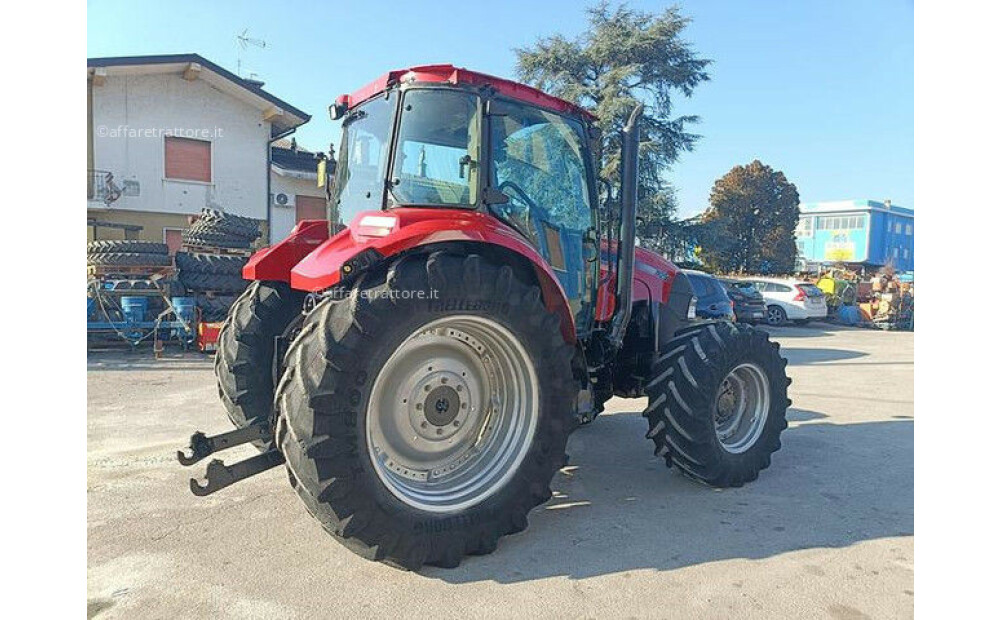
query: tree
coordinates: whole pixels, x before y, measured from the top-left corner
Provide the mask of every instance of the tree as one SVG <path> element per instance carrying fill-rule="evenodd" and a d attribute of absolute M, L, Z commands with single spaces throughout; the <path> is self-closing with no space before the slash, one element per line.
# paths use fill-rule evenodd
<path fill-rule="evenodd" d="M 682 151 L 691 151 L 699 136 L 688 132 L 687 126 L 699 121 L 697 116 L 686 115 L 672 118 L 672 97 L 676 92 L 689 97 L 697 85 L 710 78 L 705 68 L 712 62 L 698 57 L 681 35 L 690 21 L 675 6 L 657 14 L 631 10 L 624 5 L 612 10 L 606 1 L 588 9 L 589 29 L 573 41 L 559 34 L 540 39 L 532 47 L 515 49 L 517 60 L 516 72 L 520 80 L 590 110 L 597 116 L 602 135 L 603 167 L 600 175 L 618 188 L 621 140 L 620 132 L 628 116 L 641 100 L 645 105 L 640 147 L 638 189 L 639 198 L 638 211 L 643 223 L 637 231 L 645 246 L 657 249 L 664 244 L 671 217 L 676 208 L 674 193 L 664 174 Z"/>
<path fill-rule="evenodd" d="M 710 207 L 703 219 L 715 225 L 718 232 L 699 241 L 703 249 L 702 258 L 711 269 L 732 272 L 787 273 L 794 269 L 796 250 L 794 231 L 799 217 L 799 197 L 796 186 L 788 181 L 783 173 L 755 160 L 745 166 L 736 166 L 715 182 L 710 197 Z"/>

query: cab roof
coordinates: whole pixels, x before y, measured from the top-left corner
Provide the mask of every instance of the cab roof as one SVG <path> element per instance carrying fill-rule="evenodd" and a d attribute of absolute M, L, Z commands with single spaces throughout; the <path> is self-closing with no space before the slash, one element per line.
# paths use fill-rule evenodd
<path fill-rule="evenodd" d="M 502 78 L 453 66 L 449 64 L 436 64 L 419 66 L 390 71 L 351 94 L 338 96 L 337 105 L 350 109 L 400 83 L 429 83 L 468 84 L 478 86 L 490 86 L 499 93 L 507 97 L 560 113 L 577 115 L 588 121 L 596 121 L 597 117 L 582 107 L 545 93 L 532 87 Z"/>

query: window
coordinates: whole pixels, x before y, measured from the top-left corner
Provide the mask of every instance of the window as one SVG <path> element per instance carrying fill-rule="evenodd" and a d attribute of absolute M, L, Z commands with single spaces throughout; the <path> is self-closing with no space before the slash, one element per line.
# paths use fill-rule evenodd
<path fill-rule="evenodd" d="M 703 299 L 712 295 L 712 289 L 711 285 L 706 277 L 689 273 L 687 279 L 691 282 L 691 286 L 694 290 L 695 297 L 699 297 Z"/>
<path fill-rule="evenodd" d="M 909 250 L 906 248 L 904 248 L 903 251 L 903 257 L 904 259 L 908 259 L 909 257 Z"/>
<path fill-rule="evenodd" d="M 427 89 L 409 91 L 404 95 L 402 119 L 394 155 L 391 195 L 396 202 L 405 204 L 448 205 L 474 205 L 478 195 L 479 127 L 479 99 L 472 94 L 456 91 Z"/>
<path fill-rule="evenodd" d="M 896 222 L 894 228 L 895 235 L 896 234 L 900 234 L 902 230 L 902 226 L 900 222 Z"/>
<path fill-rule="evenodd" d="M 502 113 L 490 117 L 492 174 L 491 185 L 508 197 L 508 203 L 490 205 L 500 218 L 510 223 L 541 248 L 539 240 L 544 225 L 557 230 L 561 238 L 577 238 L 592 225 L 584 147 L 585 139 L 582 126 L 577 122 L 543 110 L 511 103 L 502 103 Z"/>
<path fill-rule="evenodd" d="M 766 283 L 763 292 L 776 292 L 778 293 L 791 292 L 791 287 L 776 283 Z"/>
<path fill-rule="evenodd" d="M 912 224 L 907 224 L 905 228 L 905 234 L 908 236 L 912 236 L 913 232 L 913 228 Z"/>
<path fill-rule="evenodd" d="M 899 256 L 899 248 L 897 247 L 893 249 L 893 256 L 896 258 L 900 257 Z"/>
<path fill-rule="evenodd" d="M 344 121 L 339 158 L 337 159 L 335 189 L 331 218 L 335 227 L 345 227 L 357 213 L 367 210 L 380 210 L 383 205 L 383 195 L 386 163 L 396 97 L 394 92 L 388 98 L 378 97 L 362 105 L 351 113 Z"/>
<path fill-rule="evenodd" d="M 166 136 L 165 141 L 165 178 L 169 179 L 211 182 L 211 143 L 203 140 Z"/>

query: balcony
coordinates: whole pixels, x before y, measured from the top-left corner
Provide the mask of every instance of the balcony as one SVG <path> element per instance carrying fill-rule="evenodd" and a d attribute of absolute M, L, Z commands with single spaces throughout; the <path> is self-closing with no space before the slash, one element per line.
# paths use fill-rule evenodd
<path fill-rule="evenodd" d="M 88 206 L 91 203 L 103 203 L 103 206 L 108 207 L 122 196 L 122 191 L 114 181 L 112 173 L 108 171 L 88 169 L 88 179 L 87 194 Z"/>

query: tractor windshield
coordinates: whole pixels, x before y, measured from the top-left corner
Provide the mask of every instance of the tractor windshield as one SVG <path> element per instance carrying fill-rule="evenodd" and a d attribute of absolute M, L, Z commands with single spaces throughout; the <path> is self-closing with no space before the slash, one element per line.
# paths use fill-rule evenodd
<path fill-rule="evenodd" d="M 396 204 L 423 205 L 472 206 L 477 202 L 479 169 L 479 98 L 467 92 L 438 89 L 416 89 L 406 91 L 403 97 L 403 108 L 392 165 L 390 196 Z"/>
<path fill-rule="evenodd" d="M 386 164 L 389 150 L 388 146 L 392 128 L 396 97 L 394 93 L 387 97 L 379 97 L 361 105 L 345 119 L 337 168 L 336 181 L 330 216 L 333 228 L 337 230 L 349 224 L 357 213 L 367 210 L 381 210 L 382 204 Z"/>

